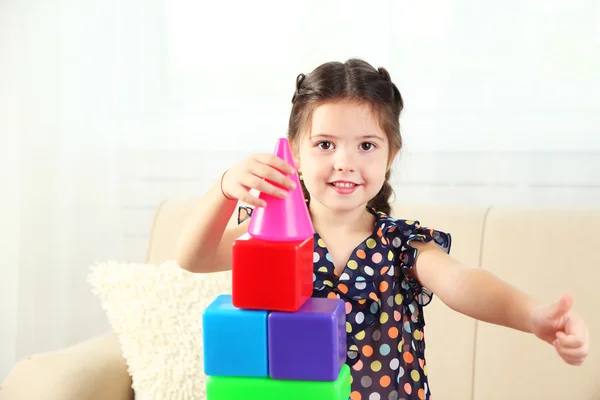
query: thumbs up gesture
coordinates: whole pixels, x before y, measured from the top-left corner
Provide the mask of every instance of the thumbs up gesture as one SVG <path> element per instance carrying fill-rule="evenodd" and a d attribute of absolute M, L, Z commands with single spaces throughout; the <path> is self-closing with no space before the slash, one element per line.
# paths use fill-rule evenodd
<path fill-rule="evenodd" d="M 532 314 L 532 330 L 534 335 L 552 345 L 553 345 L 559 355 L 567 364 L 574 365 L 581 365 L 589 354 L 589 335 L 587 326 L 581 317 L 571 311 L 573 301 L 571 295 L 565 293 L 557 302 L 537 307 Z"/>

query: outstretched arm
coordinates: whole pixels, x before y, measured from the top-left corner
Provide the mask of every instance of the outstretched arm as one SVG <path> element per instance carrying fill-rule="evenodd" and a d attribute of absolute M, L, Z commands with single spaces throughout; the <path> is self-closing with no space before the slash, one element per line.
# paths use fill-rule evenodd
<path fill-rule="evenodd" d="M 479 320 L 533 334 L 554 346 L 561 357 L 569 364 L 580 365 L 587 356 L 589 337 L 587 327 L 582 319 L 571 310 L 572 300 L 570 295 L 564 295 L 558 302 L 545 306 L 524 292 L 503 281 L 485 269 L 465 266 L 451 257 L 432 242 L 426 243 L 412 242 L 412 246 L 419 250 L 413 274 L 418 281 L 437 295 L 447 306 L 456 311 Z"/>

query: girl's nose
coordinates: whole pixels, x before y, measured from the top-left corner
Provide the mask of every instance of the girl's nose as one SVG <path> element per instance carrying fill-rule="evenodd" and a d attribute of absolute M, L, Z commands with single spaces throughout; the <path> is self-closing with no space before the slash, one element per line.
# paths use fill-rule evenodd
<path fill-rule="evenodd" d="M 336 171 L 343 172 L 345 171 L 350 172 L 354 172 L 356 168 L 352 156 L 346 152 L 342 151 L 338 151 L 335 158 L 334 163 L 334 168 Z"/>

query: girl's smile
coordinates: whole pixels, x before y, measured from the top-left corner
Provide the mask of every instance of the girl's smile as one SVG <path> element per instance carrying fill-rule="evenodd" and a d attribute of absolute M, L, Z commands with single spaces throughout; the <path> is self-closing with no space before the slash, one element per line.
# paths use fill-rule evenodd
<path fill-rule="evenodd" d="M 354 192 L 360 185 L 357 184 L 352 182 L 342 181 L 336 181 L 331 183 L 331 185 L 335 191 L 339 193 L 340 194 L 349 194 L 354 193 Z"/>
<path fill-rule="evenodd" d="M 344 195 L 353 193 L 359 186 L 359 184 L 353 182 L 345 181 L 335 181 L 331 183 L 330 183 L 335 191 L 339 193 L 340 194 Z"/>

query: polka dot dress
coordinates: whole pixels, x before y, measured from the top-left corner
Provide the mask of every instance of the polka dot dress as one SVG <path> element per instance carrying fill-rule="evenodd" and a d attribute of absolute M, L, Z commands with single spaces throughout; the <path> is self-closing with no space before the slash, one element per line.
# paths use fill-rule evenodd
<path fill-rule="evenodd" d="M 423 227 L 417 221 L 399 220 L 369 208 L 367 209 L 377 218 L 373 233 L 356 247 L 342 272 L 337 274 L 324 240 L 316 232 L 314 236 L 314 254 L 313 297 L 336 297 L 346 301 L 347 363 L 351 368 L 352 374 L 351 400 L 433 400 L 428 384 L 425 352 L 423 307 L 431 301 L 432 293 L 408 275 L 417 256 L 417 250 L 409 245 L 413 241 L 427 242 L 433 241 L 446 251 L 450 252 L 451 238 L 449 234 Z M 249 207 L 239 207 L 238 224 L 251 217 L 252 211 Z"/>

